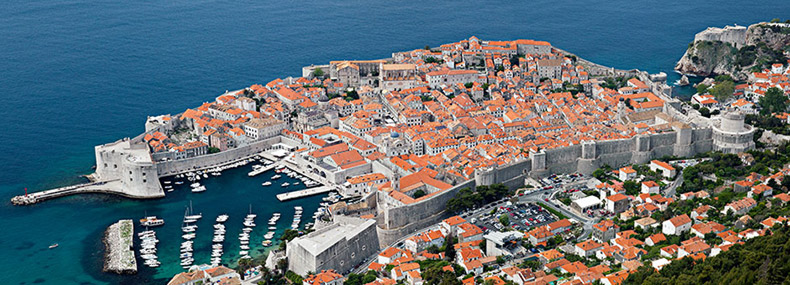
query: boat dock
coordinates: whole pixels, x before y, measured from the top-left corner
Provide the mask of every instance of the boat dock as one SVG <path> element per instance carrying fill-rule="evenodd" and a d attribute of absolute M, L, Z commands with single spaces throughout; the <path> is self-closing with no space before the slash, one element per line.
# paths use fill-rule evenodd
<path fill-rule="evenodd" d="M 14 205 L 31 205 L 46 200 L 70 195 L 88 193 L 100 193 L 113 194 L 135 198 L 156 198 L 154 197 L 135 197 L 127 195 L 123 192 L 121 182 L 117 180 L 107 181 L 92 182 L 74 185 L 30 193 L 13 197 L 10 202 Z"/>
<path fill-rule="evenodd" d="M 318 194 L 325 193 L 332 191 L 335 191 L 335 188 L 331 186 L 321 186 L 317 187 L 300 190 L 285 193 L 277 194 L 276 196 L 278 200 L 283 201 L 310 196 Z"/>
<path fill-rule="evenodd" d="M 278 164 L 277 163 L 273 163 L 267 166 L 264 166 L 258 169 L 250 171 L 248 174 L 249 177 L 253 177 L 270 170 L 274 169 Z"/>

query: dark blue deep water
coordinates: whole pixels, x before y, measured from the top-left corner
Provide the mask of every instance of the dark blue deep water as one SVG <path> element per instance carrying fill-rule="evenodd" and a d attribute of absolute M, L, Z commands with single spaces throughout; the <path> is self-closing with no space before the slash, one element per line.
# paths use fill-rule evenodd
<path fill-rule="evenodd" d="M 208 246 L 210 223 L 218 213 L 231 213 L 230 230 L 239 230 L 242 216 L 251 202 L 261 225 L 274 210 L 283 212 L 282 225 L 289 224 L 294 205 L 305 205 L 305 216 L 313 212 L 320 199 L 315 197 L 279 204 L 273 196 L 282 189 L 265 190 L 259 185 L 264 178 L 246 178 L 247 168 L 230 171 L 206 182 L 210 189 L 201 195 L 181 192 L 156 201 L 135 201 L 114 197 L 90 195 L 58 199 L 30 207 L 12 207 L 7 200 L 27 188 L 38 190 L 81 181 L 80 175 L 91 172 L 94 145 L 141 133 L 146 115 L 179 112 L 213 98 L 227 89 L 236 89 L 290 75 L 299 76 L 301 66 L 341 59 L 366 59 L 388 57 L 391 52 L 456 41 L 473 36 L 498 40 L 524 38 L 544 40 L 595 62 L 624 69 L 637 68 L 653 72 L 664 71 L 676 78 L 671 69 L 695 34 L 709 26 L 721 26 L 736 23 L 744 25 L 790 15 L 790 1 L 494 1 L 467 3 L 460 1 L 228 1 L 153 1 L 7 0 L 0 4 L 0 95 L 4 104 L 0 110 L 0 239 L 0 271 L 6 284 L 54 283 L 162 283 L 179 270 L 178 266 L 163 266 L 156 270 L 144 270 L 134 277 L 118 277 L 101 272 L 101 233 L 106 226 L 120 218 L 139 218 L 146 212 L 165 217 L 170 223 L 160 230 L 161 250 L 175 252 L 179 241 L 176 224 L 189 200 L 206 216 L 197 233 Z M 166 257 L 160 252 L 162 262 L 175 261 L 175 253 Z M 61 247 L 48 251 L 48 244 L 59 242 Z M 238 241 L 226 245 L 228 254 Z"/>

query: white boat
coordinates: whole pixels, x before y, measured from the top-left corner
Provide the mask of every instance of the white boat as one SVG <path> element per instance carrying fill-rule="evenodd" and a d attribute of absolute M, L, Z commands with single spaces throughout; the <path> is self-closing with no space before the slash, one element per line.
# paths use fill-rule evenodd
<path fill-rule="evenodd" d="M 229 217 L 228 215 L 224 214 L 217 216 L 216 222 L 220 223 L 224 223 Z"/>
<path fill-rule="evenodd" d="M 250 221 L 245 221 L 243 224 L 244 226 L 249 227 L 254 227 L 257 225 L 254 222 Z"/>
<path fill-rule="evenodd" d="M 262 245 L 266 247 L 268 247 L 272 245 L 272 241 L 270 240 L 266 240 L 262 242 Z"/>
<path fill-rule="evenodd" d="M 298 185 L 301 183 L 297 181 L 298 182 L 294 182 L 293 185 Z"/>
<path fill-rule="evenodd" d="M 281 178 L 281 175 L 277 174 L 274 175 L 270 178 L 273 180 L 275 180 Z"/>
<path fill-rule="evenodd" d="M 220 243 L 224 241 L 224 236 L 220 235 L 221 236 L 215 236 L 212 241 L 216 243 Z"/>
<path fill-rule="evenodd" d="M 268 229 L 274 231 L 272 230 L 276 230 L 276 226 L 271 226 L 269 227 L 268 228 Z"/>
<path fill-rule="evenodd" d="M 209 177 L 208 174 L 204 173 L 202 176 L 204 177 L 202 178 L 208 178 Z"/>
<path fill-rule="evenodd" d="M 201 184 L 197 182 L 193 183 L 190 185 L 190 187 L 195 188 L 199 187 L 200 185 L 201 187 Z"/>
<path fill-rule="evenodd" d="M 146 227 L 160 226 L 164 224 L 164 220 L 160 219 L 155 216 L 148 216 L 140 220 L 140 225 Z"/>
<path fill-rule="evenodd" d="M 182 222 L 187 223 L 192 223 L 197 222 L 197 220 L 191 219 L 186 219 Z"/>
<path fill-rule="evenodd" d="M 252 232 L 253 229 L 251 228 L 246 227 L 242 229 L 242 232 L 247 233 Z"/>
<path fill-rule="evenodd" d="M 156 233 L 152 230 L 145 230 L 147 231 L 143 231 L 139 233 L 138 232 L 138 237 L 139 237 L 143 238 L 141 237 L 153 235 Z"/>
<path fill-rule="evenodd" d="M 197 229 L 197 225 L 188 225 L 190 226 L 186 226 L 182 227 L 182 231 L 185 233 L 189 233 L 193 232 Z"/>
<path fill-rule="evenodd" d="M 247 245 L 242 245 L 241 244 L 240 249 L 244 250 L 248 250 L 251 248 Z"/>
<path fill-rule="evenodd" d="M 267 182 L 262 183 L 262 186 L 269 186 L 273 184 L 269 181 L 265 181 Z"/>
<path fill-rule="evenodd" d="M 280 185 L 283 187 L 291 186 L 290 185 L 290 183 L 286 182 Z"/>
<path fill-rule="evenodd" d="M 294 207 L 295 211 L 300 212 L 304 211 L 303 210 L 303 207 L 299 206 L 296 206 Z"/>
<path fill-rule="evenodd" d="M 157 257 L 156 255 L 150 254 L 143 254 L 145 255 L 141 255 L 141 258 L 145 260 L 154 259 L 158 258 Z"/>
<path fill-rule="evenodd" d="M 268 232 L 264 235 L 264 239 L 269 240 L 273 238 L 275 234 L 275 232 L 271 231 Z"/>
<path fill-rule="evenodd" d="M 222 249 L 223 247 L 223 245 L 221 244 L 213 244 L 212 247 L 214 249 Z"/>
<path fill-rule="evenodd" d="M 248 251 L 240 251 L 239 254 L 242 255 L 247 255 L 248 253 Z"/>
<path fill-rule="evenodd" d="M 175 183 L 176 185 L 180 185 L 184 183 L 183 181 L 176 181 Z"/>
<path fill-rule="evenodd" d="M 196 215 L 189 215 L 185 217 L 185 219 L 196 220 L 200 220 L 198 219 L 202 218 L 202 214 L 198 214 Z"/>
<path fill-rule="evenodd" d="M 183 238 L 187 240 L 195 239 L 196 235 L 195 233 L 189 233 L 187 234 L 182 235 Z"/>
<path fill-rule="evenodd" d="M 242 245 L 249 245 L 249 240 L 241 240 L 240 243 Z"/>
<path fill-rule="evenodd" d="M 203 192 L 207 190 L 205 186 L 203 185 L 200 186 L 195 188 L 192 188 L 191 192 L 196 193 Z"/>
<path fill-rule="evenodd" d="M 221 174 L 221 172 L 215 172 L 217 171 L 210 173 L 214 176 L 220 176 Z"/>

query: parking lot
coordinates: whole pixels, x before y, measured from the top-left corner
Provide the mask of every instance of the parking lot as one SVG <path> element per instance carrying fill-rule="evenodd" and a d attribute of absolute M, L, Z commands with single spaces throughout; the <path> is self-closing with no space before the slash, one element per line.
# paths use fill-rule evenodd
<path fill-rule="evenodd" d="M 507 215 L 510 222 L 509 227 L 518 230 L 525 231 L 537 226 L 541 226 L 556 221 L 549 212 L 537 205 L 529 204 L 505 202 L 487 206 L 480 214 L 470 216 L 467 220 L 480 227 L 485 232 L 490 230 L 501 231 L 506 227 L 500 221 L 500 215 Z"/>

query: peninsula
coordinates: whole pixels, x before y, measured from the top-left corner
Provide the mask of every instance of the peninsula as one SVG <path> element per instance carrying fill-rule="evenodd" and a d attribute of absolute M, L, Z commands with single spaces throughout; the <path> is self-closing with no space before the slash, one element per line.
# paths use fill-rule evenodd
<path fill-rule="evenodd" d="M 298 173 L 326 187 L 281 194 L 281 200 L 335 190 L 345 199 L 328 207 L 329 218 L 318 222 L 311 232 L 289 232 L 282 250 L 270 256 L 266 264 L 295 283 L 338 284 L 345 274 L 369 273 L 373 282 L 423 284 L 422 266 L 447 273 L 455 281 L 464 276 L 465 282 L 508 275 L 519 284 L 539 280 L 544 284 L 556 281 L 558 277 L 536 269 L 542 268 L 589 281 L 624 279 L 628 271 L 641 267 L 640 258 L 648 253 L 632 235 L 650 233 L 651 244 L 688 234 L 698 216 L 665 211 L 680 197 L 708 198 L 711 194 L 684 183 L 684 178 L 699 184 L 697 177 L 680 174 L 685 169 L 698 170 L 700 177 L 723 159 L 729 162 L 755 147 L 755 128 L 745 123 L 746 115 L 757 111 L 722 101 L 716 114 L 706 114 L 673 96 L 665 75 L 605 67 L 586 61 L 541 40 L 489 41 L 474 37 L 436 47 L 394 53 L 388 60 L 341 60 L 303 67 L 301 77 L 287 77 L 221 94 L 214 99 L 175 115 L 148 116 L 144 133 L 95 147 L 96 170 L 90 183 L 14 197 L 12 203 L 22 205 L 72 193 L 107 192 L 134 198 L 158 198 L 167 195 L 167 184 L 176 178 L 218 172 L 261 155 L 273 165 L 251 171 L 249 177 L 271 169 Z M 685 247 L 673 250 L 668 256 L 698 255 L 712 231 L 721 232 L 719 223 L 699 222 L 694 230 L 701 233 Z M 730 197 L 717 213 L 742 213 L 755 205 L 753 197 Z M 188 284 L 206 276 L 194 271 L 177 275 L 170 284 Z M 533 269 L 512 266 L 489 276 L 494 264 L 523 264 Z M 621 227 L 635 228 L 637 218 L 642 231 L 620 231 Z M 583 264 L 578 257 L 599 260 L 598 264 Z M 786 75 L 787 68 L 780 65 L 770 71 Z M 715 158 L 690 158 L 715 151 Z M 667 217 L 653 215 L 663 210 Z"/>

